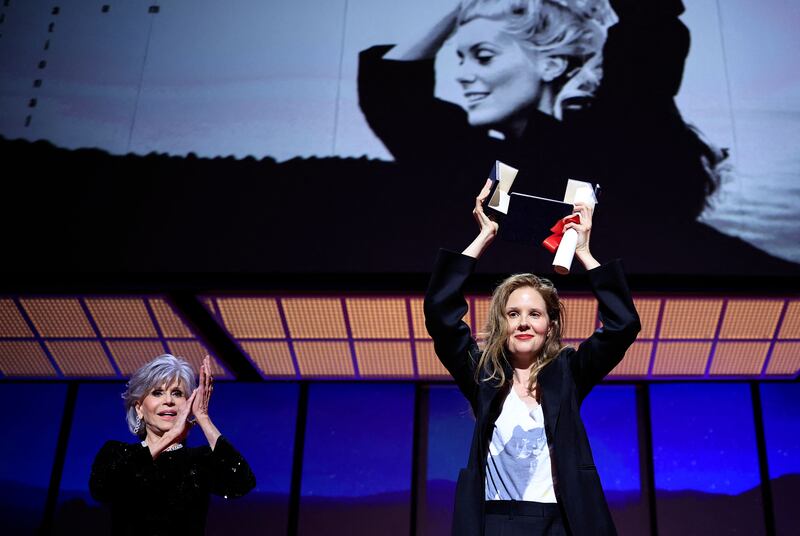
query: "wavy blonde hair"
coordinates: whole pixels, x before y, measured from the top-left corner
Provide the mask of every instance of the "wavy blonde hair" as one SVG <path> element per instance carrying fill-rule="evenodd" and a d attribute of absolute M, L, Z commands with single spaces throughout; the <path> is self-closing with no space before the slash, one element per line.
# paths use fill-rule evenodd
<path fill-rule="evenodd" d="M 562 118 L 565 101 L 569 99 L 591 97 L 599 85 L 601 77 L 602 49 L 606 36 L 606 29 L 615 18 L 606 0 L 462 0 L 457 21 L 459 26 L 478 18 L 503 21 L 505 25 L 505 31 L 520 42 L 523 48 L 535 53 L 543 53 L 567 59 L 567 67 L 562 75 L 552 82 L 555 89 L 553 114 L 558 120 Z"/>
<path fill-rule="evenodd" d="M 527 273 L 511 275 L 498 285 L 494 291 L 491 298 L 480 358 L 476 372 L 476 381 L 497 381 L 498 386 L 512 380 L 507 377 L 502 363 L 508 362 L 507 356 L 508 326 L 505 310 L 510 294 L 519 288 L 530 287 L 536 290 L 544 299 L 550 327 L 540 354 L 532 367 L 527 391 L 532 392 L 539 372 L 558 355 L 563 348 L 562 339 L 565 327 L 565 311 L 556 289 L 550 280 Z M 481 371 L 485 372 L 484 378 L 480 380 Z"/>

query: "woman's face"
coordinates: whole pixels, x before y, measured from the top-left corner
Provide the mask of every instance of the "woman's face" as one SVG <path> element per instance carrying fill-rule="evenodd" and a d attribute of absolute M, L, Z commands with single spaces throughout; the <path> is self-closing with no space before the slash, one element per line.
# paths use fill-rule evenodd
<path fill-rule="evenodd" d="M 455 38 L 459 63 L 457 81 L 462 85 L 465 106 L 470 124 L 474 126 L 489 127 L 505 132 L 516 127 L 515 123 L 523 121 L 523 128 L 532 107 L 537 107 L 542 88 L 541 68 L 533 53 L 523 50 L 518 40 L 504 31 L 503 21 L 477 18 L 458 27 Z"/>
<path fill-rule="evenodd" d="M 532 287 L 526 286 L 514 290 L 510 295 L 506 304 L 505 316 L 508 327 L 508 333 L 507 346 L 510 353 L 516 357 L 527 358 L 536 358 L 541 352 L 550 328 L 550 321 L 547 311 L 545 302 L 540 292 Z"/>
<path fill-rule="evenodd" d="M 173 381 L 170 385 L 165 384 L 151 389 L 136 406 L 137 415 L 142 418 L 147 430 L 160 436 L 174 426 L 178 412 L 187 403 L 187 393 L 181 381 Z"/>

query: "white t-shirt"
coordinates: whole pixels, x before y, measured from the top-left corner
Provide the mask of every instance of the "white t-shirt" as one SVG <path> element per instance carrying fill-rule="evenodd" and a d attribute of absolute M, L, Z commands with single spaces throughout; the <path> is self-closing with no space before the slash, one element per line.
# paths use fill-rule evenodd
<path fill-rule="evenodd" d="M 485 500 L 519 500 L 552 503 L 556 502 L 553 483 L 550 453 L 544 429 L 544 418 L 541 404 L 530 410 L 512 388 L 504 401 L 501 412 L 495 424 L 487 458 L 485 490 Z"/>

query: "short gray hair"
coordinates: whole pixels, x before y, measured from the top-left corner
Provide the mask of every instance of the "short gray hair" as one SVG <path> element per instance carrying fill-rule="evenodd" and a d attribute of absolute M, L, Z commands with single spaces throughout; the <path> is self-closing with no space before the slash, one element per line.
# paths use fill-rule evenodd
<path fill-rule="evenodd" d="M 137 421 L 136 404 L 142 400 L 154 388 L 177 381 L 183 383 L 188 396 L 196 386 L 196 375 L 190 364 L 182 358 L 166 353 L 155 358 L 136 371 L 131 377 L 122 396 L 126 411 L 126 419 L 129 430 L 135 435 L 142 439 L 147 435 L 144 426 L 140 426 L 138 432 L 136 430 Z"/>

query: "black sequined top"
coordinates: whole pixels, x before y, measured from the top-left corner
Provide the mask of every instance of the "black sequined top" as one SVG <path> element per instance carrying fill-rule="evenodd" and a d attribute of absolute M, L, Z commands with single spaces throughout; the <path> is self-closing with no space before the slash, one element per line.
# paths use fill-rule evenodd
<path fill-rule="evenodd" d="M 154 461 L 149 449 L 139 443 L 130 444 L 117 441 L 107 441 L 95 457 L 89 482 L 90 493 L 97 500 L 110 505 L 112 512 L 112 535 L 171 535 L 179 534 L 204 535 L 210 493 L 229 498 L 240 497 L 255 487 L 255 477 L 245 459 L 222 435 L 217 441 L 214 450 L 207 446 L 196 448 L 185 448 L 163 453 Z"/>

